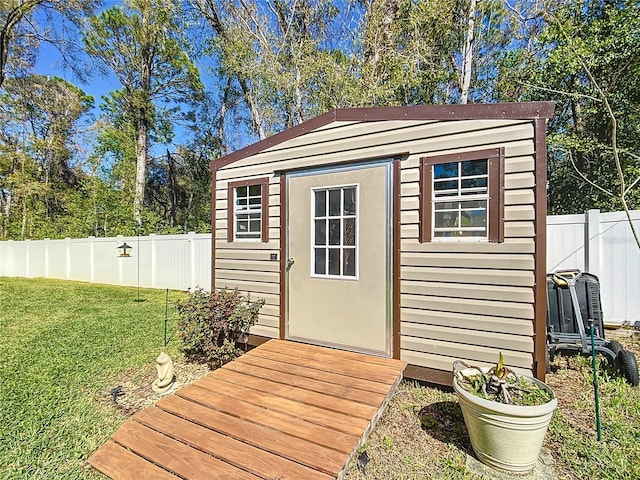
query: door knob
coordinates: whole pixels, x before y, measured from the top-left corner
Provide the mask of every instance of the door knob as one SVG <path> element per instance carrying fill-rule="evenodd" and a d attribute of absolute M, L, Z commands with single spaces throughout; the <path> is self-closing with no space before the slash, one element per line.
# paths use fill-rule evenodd
<path fill-rule="evenodd" d="M 295 260 L 293 257 L 289 257 L 287 260 L 286 266 L 286 270 L 289 271 L 292 266 L 295 262 Z"/>

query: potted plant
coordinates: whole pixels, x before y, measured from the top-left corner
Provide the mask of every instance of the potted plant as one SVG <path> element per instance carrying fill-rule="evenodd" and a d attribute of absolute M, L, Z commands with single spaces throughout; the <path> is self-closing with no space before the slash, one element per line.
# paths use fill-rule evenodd
<path fill-rule="evenodd" d="M 454 362 L 453 367 L 454 377 L 453 386 L 460 404 L 473 449 L 480 461 L 494 468 L 516 473 L 526 473 L 532 470 L 537 462 L 541 447 L 554 410 L 557 406 L 557 398 L 549 386 L 534 378 L 516 374 L 505 366 L 503 356 L 500 352 L 498 364 L 489 369 L 470 366 L 459 360 Z"/>

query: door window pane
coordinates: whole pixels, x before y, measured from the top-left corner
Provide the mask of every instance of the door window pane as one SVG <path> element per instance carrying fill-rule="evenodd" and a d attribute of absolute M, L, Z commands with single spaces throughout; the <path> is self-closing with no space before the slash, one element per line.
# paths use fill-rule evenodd
<path fill-rule="evenodd" d="M 341 219 L 329 219 L 329 245 L 340 245 Z"/>
<path fill-rule="evenodd" d="M 344 221 L 344 227 L 343 246 L 355 246 L 355 234 L 356 218 L 345 218 Z"/>
<path fill-rule="evenodd" d="M 329 249 L 329 275 L 339 276 L 341 268 L 340 261 L 340 249 L 334 248 Z"/>
<path fill-rule="evenodd" d="M 322 248 L 315 248 L 314 251 L 314 262 L 315 264 L 314 269 L 315 273 L 321 275 L 326 274 L 326 249 Z"/>
<path fill-rule="evenodd" d="M 356 276 L 356 263 L 355 248 L 345 248 L 343 251 L 343 274 L 346 276 Z"/>
<path fill-rule="evenodd" d="M 317 246 L 322 245 L 326 245 L 326 219 L 316 219 L 315 222 L 315 245 Z"/>
<path fill-rule="evenodd" d="M 341 209 L 341 190 L 334 189 L 329 191 L 329 216 L 339 216 Z"/>
<path fill-rule="evenodd" d="M 315 217 L 322 217 L 326 216 L 326 191 L 322 190 L 323 191 L 315 191 Z"/>
<path fill-rule="evenodd" d="M 319 275 L 341 277 L 357 277 L 357 207 L 358 190 L 356 186 L 347 187 L 333 187 L 329 189 L 318 189 L 313 191 L 312 245 L 313 257 L 313 275 Z"/>
<path fill-rule="evenodd" d="M 343 215 L 347 216 L 348 215 L 356 215 L 356 187 L 352 188 L 344 189 L 344 206 Z"/>

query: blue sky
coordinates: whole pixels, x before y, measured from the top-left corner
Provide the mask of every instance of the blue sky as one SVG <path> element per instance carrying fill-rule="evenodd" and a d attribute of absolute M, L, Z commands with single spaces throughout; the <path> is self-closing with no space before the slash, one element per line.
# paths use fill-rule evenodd
<path fill-rule="evenodd" d="M 108 96 L 110 92 L 121 89 L 122 86 L 115 76 L 110 73 L 105 75 L 95 70 L 84 83 L 76 76 L 71 68 L 63 61 L 61 53 L 53 46 L 47 43 L 42 43 L 38 55 L 34 73 L 42 75 L 56 76 L 62 78 L 75 85 L 94 98 L 94 107 L 92 111 L 93 120 L 98 119 L 103 96 Z M 150 150 L 152 156 L 165 154 L 167 150 L 167 145 L 157 145 Z M 103 0 L 104 9 L 123 4 L 122 0 Z M 182 143 L 183 134 L 178 127 L 176 132 L 175 143 Z M 89 66 L 92 61 L 85 55 L 82 60 Z M 60 25 L 53 25 L 54 30 L 61 31 Z M 76 41 L 81 45 L 81 38 Z M 174 149 L 169 145 L 170 150 Z M 57 20 L 61 22 L 59 17 Z"/>

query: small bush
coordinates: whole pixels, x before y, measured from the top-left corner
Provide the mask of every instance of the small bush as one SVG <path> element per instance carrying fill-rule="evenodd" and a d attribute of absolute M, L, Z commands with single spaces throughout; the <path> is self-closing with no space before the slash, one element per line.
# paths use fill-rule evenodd
<path fill-rule="evenodd" d="M 186 300 L 177 302 L 177 308 L 180 316 L 179 325 L 180 334 L 183 344 L 182 348 L 186 358 L 206 362 L 213 368 L 221 366 L 239 356 L 242 352 L 236 345 L 238 341 L 247 342 L 246 334 L 249 330 L 258 320 L 258 313 L 264 302 L 263 298 L 252 302 L 248 296 L 243 295 L 237 290 L 220 290 L 211 292 L 198 289 L 190 293 Z"/>

